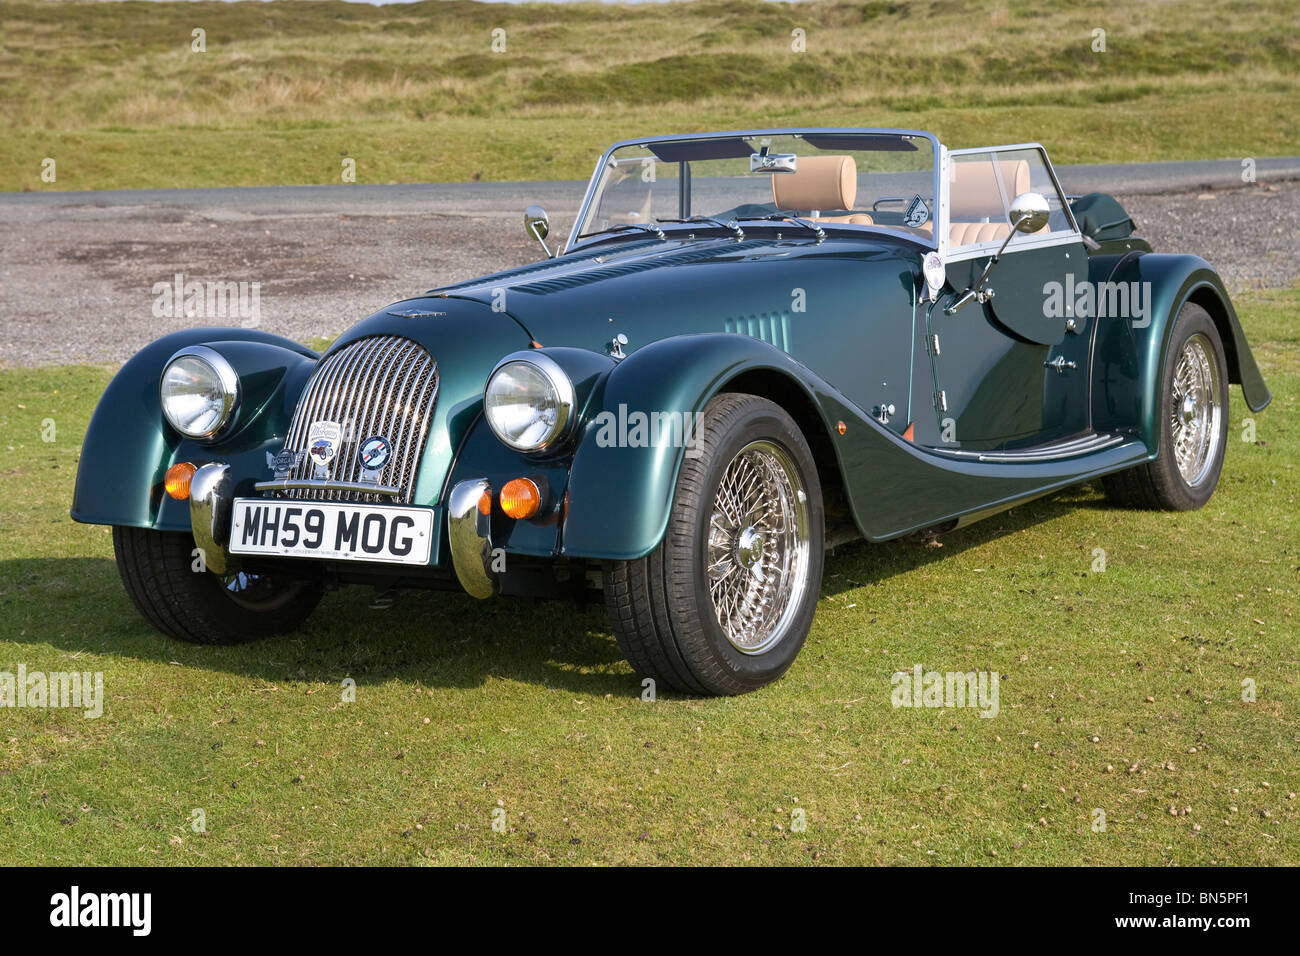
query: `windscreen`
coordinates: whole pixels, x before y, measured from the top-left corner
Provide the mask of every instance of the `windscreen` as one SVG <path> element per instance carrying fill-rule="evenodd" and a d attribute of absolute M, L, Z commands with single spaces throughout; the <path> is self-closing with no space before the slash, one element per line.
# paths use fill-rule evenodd
<path fill-rule="evenodd" d="M 885 132 L 737 135 L 630 144 L 613 150 L 599 172 L 593 199 L 579 230 L 579 239 L 609 230 L 700 217 L 742 221 L 777 216 L 797 216 L 825 225 L 885 227 L 929 237 L 933 230 L 935 156 L 931 141 L 923 136 Z"/>

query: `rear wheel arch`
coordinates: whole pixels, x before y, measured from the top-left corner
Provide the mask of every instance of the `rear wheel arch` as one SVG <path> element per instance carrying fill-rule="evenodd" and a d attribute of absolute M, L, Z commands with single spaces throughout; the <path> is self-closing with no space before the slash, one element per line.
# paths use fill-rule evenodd
<path fill-rule="evenodd" d="M 1192 290 L 1180 306 L 1185 303 L 1193 303 L 1205 310 L 1213 320 L 1220 337 L 1228 372 L 1228 379 L 1231 384 L 1241 384 L 1242 376 L 1236 338 L 1226 303 L 1212 286 L 1204 284 Z M 1169 327 L 1172 334 L 1173 322 Z M 1167 339 L 1165 346 L 1166 350 L 1169 344 Z"/>

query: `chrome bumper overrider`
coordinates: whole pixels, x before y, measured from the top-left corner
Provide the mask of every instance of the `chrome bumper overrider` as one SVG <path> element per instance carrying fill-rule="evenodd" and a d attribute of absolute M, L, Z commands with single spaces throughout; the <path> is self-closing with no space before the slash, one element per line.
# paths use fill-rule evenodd
<path fill-rule="evenodd" d="M 192 531 L 196 546 L 201 551 L 205 567 L 216 574 L 225 574 L 231 562 L 229 552 L 224 548 L 228 541 L 231 513 L 231 484 L 229 466 L 223 463 L 212 463 L 200 467 L 192 477 L 190 489 L 190 512 Z"/>
<path fill-rule="evenodd" d="M 490 533 L 490 516 L 479 512 L 479 502 L 485 492 L 491 491 L 487 479 L 471 479 L 457 483 L 448 497 L 448 528 L 452 562 L 458 579 L 465 591 L 476 598 L 489 598 L 495 593 L 496 583 L 490 568 L 492 547 Z"/>

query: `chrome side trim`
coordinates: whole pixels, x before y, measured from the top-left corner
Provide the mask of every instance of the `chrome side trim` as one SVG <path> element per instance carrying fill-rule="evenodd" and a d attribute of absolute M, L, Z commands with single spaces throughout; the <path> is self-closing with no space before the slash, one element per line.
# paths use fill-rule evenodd
<path fill-rule="evenodd" d="M 1000 462 L 1004 463 L 1046 461 L 1069 458 L 1110 448 L 1125 441 L 1125 436 L 1120 434 L 1093 433 L 1081 437 L 1046 445 L 1023 449 L 1004 451 L 969 451 L 935 448 L 928 450 L 952 457 L 983 462 Z"/>
<path fill-rule="evenodd" d="M 362 482 L 334 481 L 302 479 L 275 479 L 255 483 L 254 488 L 258 491 L 311 490 L 325 492 L 361 493 L 399 497 L 403 496 L 403 489 L 394 486 L 373 484 Z"/>
<path fill-rule="evenodd" d="M 228 542 L 231 514 L 232 488 L 229 465 L 223 463 L 210 463 L 199 468 L 192 477 L 190 489 L 190 512 L 192 532 L 196 546 L 200 550 L 206 569 L 222 576 L 226 573 L 231 563 L 230 555 L 225 546 Z"/>
<path fill-rule="evenodd" d="M 492 546 L 490 534 L 490 516 L 479 512 L 478 503 L 484 492 L 490 492 L 491 487 L 487 479 L 467 479 L 456 484 L 448 497 L 448 532 L 453 566 L 459 582 L 469 595 L 481 599 L 490 597 L 496 592 L 496 581 L 490 569 Z"/>

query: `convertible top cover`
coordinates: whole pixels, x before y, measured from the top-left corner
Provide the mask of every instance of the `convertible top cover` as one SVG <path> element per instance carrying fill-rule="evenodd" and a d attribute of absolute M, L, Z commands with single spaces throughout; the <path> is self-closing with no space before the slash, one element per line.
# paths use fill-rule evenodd
<path fill-rule="evenodd" d="M 1135 231 L 1136 227 L 1134 222 L 1121 205 L 1112 195 L 1101 193 L 1091 193 L 1082 196 L 1071 202 L 1071 208 L 1081 232 L 1097 242 L 1129 238 Z"/>

